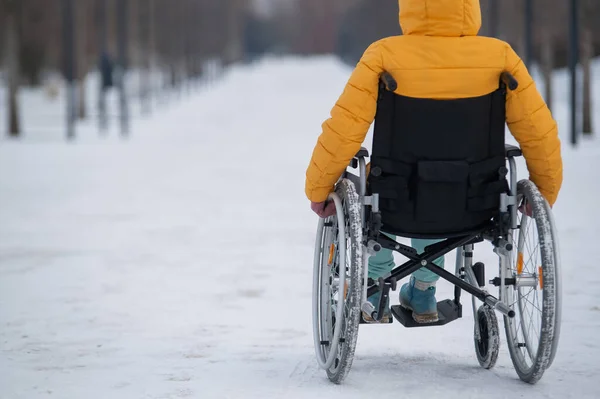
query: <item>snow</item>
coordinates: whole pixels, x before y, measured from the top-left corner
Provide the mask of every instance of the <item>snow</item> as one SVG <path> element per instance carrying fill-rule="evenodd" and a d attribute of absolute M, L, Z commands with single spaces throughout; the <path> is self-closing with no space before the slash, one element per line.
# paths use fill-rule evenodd
<path fill-rule="evenodd" d="M 465 297 L 465 318 L 442 328 L 405 329 L 398 324 L 361 327 L 352 370 L 342 386 L 332 385 L 316 364 L 312 340 L 311 303 L 312 262 L 317 220 L 304 196 L 304 172 L 322 124 L 351 71 L 331 57 L 272 59 L 231 69 L 220 83 L 162 105 L 151 117 L 135 116 L 130 139 L 119 139 L 114 124 L 107 137 L 98 137 L 93 119 L 80 127 L 78 141 L 66 144 L 58 117 L 55 130 L 35 129 L 20 142 L 0 140 L 0 399 L 73 398 L 362 398 L 372 396 L 415 398 L 598 398 L 600 370 L 600 276 L 596 256 L 600 222 L 596 206 L 600 192 L 600 141 L 587 139 L 575 150 L 568 145 L 568 117 L 564 84 L 557 88 L 556 113 L 564 143 L 565 183 L 555 210 L 563 262 L 563 327 L 557 357 L 538 385 L 530 386 L 519 381 L 510 361 L 503 331 L 500 355 L 494 370 L 481 370 L 475 357 L 469 299 Z M 494 278 L 497 260 L 488 243 L 476 246 L 475 259 L 487 263 L 487 278 Z M 33 114 L 49 110 L 30 93 L 26 109 Z M 441 282 L 438 298 L 452 296 L 452 286 Z M 600 98 L 600 79 L 595 78 L 596 99 Z M 29 118 L 27 123 L 45 125 L 42 119 Z M 62 112 L 60 102 L 48 107 Z"/>

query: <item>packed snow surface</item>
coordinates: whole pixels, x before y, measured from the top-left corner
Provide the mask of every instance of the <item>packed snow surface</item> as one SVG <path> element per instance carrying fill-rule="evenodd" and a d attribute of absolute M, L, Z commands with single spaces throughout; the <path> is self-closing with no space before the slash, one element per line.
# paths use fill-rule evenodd
<path fill-rule="evenodd" d="M 62 138 L 63 103 L 49 103 L 34 91 L 22 94 L 29 132 L 20 142 L 0 140 L 0 399 L 233 398 L 311 398 L 344 399 L 374 397 L 405 398 L 600 398 L 600 270 L 599 255 L 600 141 L 587 139 L 575 150 L 569 144 L 566 73 L 556 74 L 555 117 L 560 123 L 565 169 L 564 186 L 555 210 L 563 261 L 563 328 L 556 362 L 535 387 L 521 382 L 512 368 L 502 328 L 502 347 L 497 365 L 491 372 L 480 368 L 475 356 L 470 298 L 466 295 L 464 318 L 442 328 L 405 329 L 399 325 L 361 326 L 353 368 L 342 387 L 331 384 L 314 359 L 311 320 L 312 259 L 317 221 L 304 196 L 304 172 L 323 123 L 351 71 L 331 57 L 272 60 L 230 69 L 219 83 L 157 104 L 154 115 L 142 118 L 136 113 L 129 139 L 120 139 L 114 122 L 107 137 L 99 137 L 92 119 L 78 129 L 78 140 L 68 144 Z M 488 280 L 496 276 L 497 260 L 488 243 L 476 245 L 475 259 L 486 263 Z M 450 283 L 439 283 L 439 299 L 453 295 Z M 600 109 L 600 80 L 595 79 L 596 110 Z M 596 114 L 596 134 L 600 134 L 600 114 Z M 36 114 L 53 114 L 51 123 Z M 520 177 L 528 176 L 521 161 Z M 451 252 L 446 264 L 454 264 Z"/>

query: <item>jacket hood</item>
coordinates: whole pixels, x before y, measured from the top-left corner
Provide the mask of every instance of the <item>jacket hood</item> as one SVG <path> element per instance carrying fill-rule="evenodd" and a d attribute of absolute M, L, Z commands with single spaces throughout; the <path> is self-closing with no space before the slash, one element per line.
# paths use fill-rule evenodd
<path fill-rule="evenodd" d="M 468 36 L 476 36 L 481 28 L 481 10 L 479 0 L 399 0 L 400 12 L 400 24 L 405 35 L 455 37 Z"/>

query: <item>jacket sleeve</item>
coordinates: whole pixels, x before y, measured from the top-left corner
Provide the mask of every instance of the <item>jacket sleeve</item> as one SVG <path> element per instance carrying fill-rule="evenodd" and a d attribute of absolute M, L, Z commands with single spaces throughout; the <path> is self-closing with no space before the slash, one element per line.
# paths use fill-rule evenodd
<path fill-rule="evenodd" d="M 378 41 L 367 49 L 351 76 L 342 94 L 331 112 L 331 116 L 322 126 L 322 132 L 314 149 L 310 163 L 306 173 L 306 180 L 305 191 L 308 199 L 314 202 L 321 202 L 326 200 L 328 196 L 334 189 L 335 184 L 351 160 L 361 147 L 370 126 L 374 119 L 377 105 L 379 77 L 383 71 L 381 50 Z"/>
<path fill-rule="evenodd" d="M 523 62 L 510 46 L 507 46 L 506 69 L 513 74 L 519 83 L 517 91 L 508 91 L 506 108 L 508 127 L 522 149 L 530 176 L 530 180 L 534 182 L 542 194 L 552 206 L 555 202 L 562 184 L 563 172 L 561 153 L 561 145 L 558 135 L 557 125 Z"/>

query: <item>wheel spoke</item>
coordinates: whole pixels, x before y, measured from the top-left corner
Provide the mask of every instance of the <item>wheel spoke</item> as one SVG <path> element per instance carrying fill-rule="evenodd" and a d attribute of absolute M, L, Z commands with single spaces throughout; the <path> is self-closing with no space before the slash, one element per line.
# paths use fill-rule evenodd
<path fill-rule="evenodd" d="M 547 364 L 547 359 L 541 357 L 540 353 L 548 353 L 548 344 L 554 349 L 557 342 L 547 339 L 545 326 L 549 323 L 554 326 L 555 318 L 554 309 L 548 309 L 546 305 L 546 295 L 553 294 L 557 303 L 560 299 L 559 294 L 555 288 L 558 282 L 549 277 L 547 287 L 540 286 L 540 279 L 547 275 L 556 274 L 554 263 L 546 264 L 546 259 L 557 258 L 553 248 L 555 242 L 546 240 L 554 240 L 554 230 L 550 236 L 540 231 L 552 216 L 538 206 L 543 199 L 532 183 L 528 181 L 523 181 L 518 184 L 519 200 L 523 205 L 534 204 L 532 217 L 528 217 L 520 212 L 518 216 L 519 229 L 514 231 L 511 241 L 515 249 L 512 255 L 508 269 L 509 277 L 516 277 L 518 268 L 521 272 L 520 277 L 527 278 L 533 283 L 531 277 L 535 278 L 536 284 L 506 287 L 504 295 L 507 303 L 515 312 L 515 318 L 505 317 L 505 324 L 509 349 L 513 363 L 521 379 L 527 382 L 536 382 L 544 371 Z M 518 262 L 520 257 L 523 263 Z"/>
<path fill-rule="evenodd" d="M 529 295 L 532 293 L 536 293 L 535 298 L 537 298 L 537 291 L 532 288 L 531 288 L 529 293 L 526 295 L 521 297 L 526 301 L 526 302 L 532 305 L 532 307 L 533 307 L 541 313 L 542 311 L 542 309 L 541 309 L 537 306 L 529 299 Z"/>

